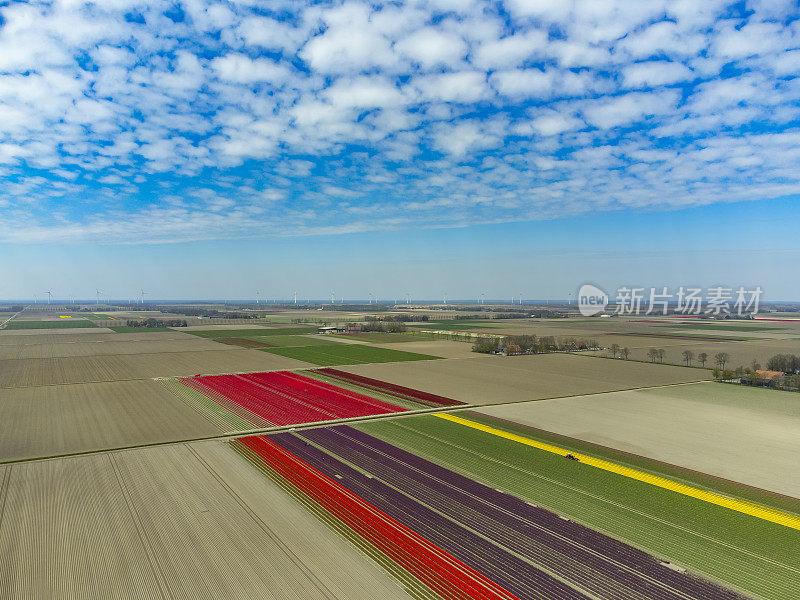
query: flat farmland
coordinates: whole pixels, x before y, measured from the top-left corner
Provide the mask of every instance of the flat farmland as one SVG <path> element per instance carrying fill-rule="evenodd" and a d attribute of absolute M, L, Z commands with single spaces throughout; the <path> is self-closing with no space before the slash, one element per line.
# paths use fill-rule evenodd
<path fill-rule="evenodd" d="M 482 356 L 472 351 L 472 343 L 438 340 L 432 340 L 416 341 L 412 338 L 411 340 L 388 343 L 389 344 L 378 343 L 374 344 L 378 347 L 387 348 L 436 356 L 444 358 L 476 358 Z"/>
<path fill-rule="evenodd" d="M 87 457 L 74 457 L 5 467 L 5 508 L 0 526 L 0 597 L 12 599 L 33 598 L 174 598 L 179 599 L 252 598 L 279 599 L 294 598 L 409 598 L 386 572 L 316 518 L 266 477 L 253 475 L 253 467 L 225 444 L 206 443 L 127 451 Z"/>
<path fill-rule="evenodd" d="M 219 435 L 220 430 L 189 405 L 156 380 L 138 380 L 0 389 L 0 461 L 6 461 L 202 437 Z"/>
<path fill-rule="evenodd" d="M 20 320 L 16 319 L 6 324 L 5 329 L 10 330 L 37 329 L 64 329 L 87 328 L 97 327 L 93 322 L 85 319 L 54 319 L 41 321 L 25 320 Z"/>
<path fill-rule="evenodd" d="M 423 361 L 382 365 L 344 366 L 342 370 L 452 398 L 469 404 L 486 404 L 512 402 L 601 392 L 647 386 L 653 386 L 709 379 L 711 373 L 698 369 L 610 360 L 566 354 L 546 354 L 540 355 L 511 357 L 489 356 L 428 362 Z"/>
<path fill-rule="evenodd" d="M 720 383 L 708 382 L 657 389 L 617 392 L 485 408 L 483 413 L 662 461 L 794 497 L 800 498 L 800 479 L 788 476 L 800 461 L 800 405 L 795 394 Z"/>
<path fill-rule="evenodd" d="M 438 359 L 440 357 L 410 352 L 406 352 L 391 348 L 385 348 L 369 345 L 360 345 L 332 343 L 332 345 L 318 346 L 308 346 L 264 349 L 264 352 L 321 366 L 349 365 L 367 363 L 384 363 L 404 361 L 425 361 Z"/>
<path fill-rule="evenodd" d="M 38 359 L 16 359 L 0 360 L 0 388 L 149 378 L 156 377 L 180 377 L 198 374 L 213 374 L 252 371 L 263 371 L 293 369 L 308 366 L 308 364 L 295 359 L 254 351 L 223 347 L 219 350 L 214 350 L 162 353 L 101 356 L 79 356 Z"/>
<path fill-rule="evenodd" d="M 800 571 L 792 558 L 800 553 L 800 538 L 796 530 L 577 462 L 510 440 L 431 416 L 423 416 L 357 424 L 355 428 L 489 486 L 504 491 L 640 548 L 657 557 L 769 600 L 794 600 Z"/>
<path fill-rule="evenodd" d="M 212 350 L 217 351 L 223 348 L 214 342 L 191 336 L 183 336 L 176 338 L 169 336 L 165 338 L 149 336 L 145 334 L 144 338 L 120 340 L 115 336 L 95 336 L 100 338 L 84 341 L 79 340 L 57 343 L 38 343 L 0 344 L 0 360 L 7 359 L 49 358 L 77 356 L 93 356 L 131 354 L 146 354 Z"/>
<path fill-rule="evenodd" d="M 694 353 L 693 366 L 700 366 L 697 357 L 700 353 L 704 352 L 708 355 L 707 368 L 715 368 L 714 355 L 723 352 L 729 354 L 730 359 L 725 368 L 734 368 L 738 366 L 744 366 L 749 367 L 754 360 L 764 367 L 769 358 L 779 353 L 800 354 L 800 339 L 753 340 L 734 342 L 717 342 L 701 340 L 683 340 L 651 338 L 631 338 L 627 340 L 616 339 L 616 343 L 630 348 L 630 359 L 648 361 L 647 353 L 650 348 L 665 348 L 664 363 L 681 364 L 683 360 L 682 354 L 686 349 Z M 608 355 L 607 351 L 598 351 L 598 355 Z"/>
<path fill-rule="evenodd" d="M 5 328 L 0 331 L 0 337 L 11 336 L 15 337 L 22 336 L 39 336 L 44 334 L 51 335 L 68 335 L 105 333 L 110 334 L 115 333 L 111 330 L 103 327 L 98 327 L 94 325 L 89 326 L 58 328 L 36 329 L 16 329 L 10 330 Z M 88 324 L 88 321 L 83 322 Z"/>

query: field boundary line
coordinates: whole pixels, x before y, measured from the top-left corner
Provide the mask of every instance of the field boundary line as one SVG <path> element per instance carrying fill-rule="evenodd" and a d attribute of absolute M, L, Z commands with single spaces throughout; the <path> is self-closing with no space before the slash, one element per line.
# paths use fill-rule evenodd
<path fill-rule="evenodd" d="M 572 453 L 561 447 L 541 442 L 447 413 L 438 413 L 433 416 L 548 452 L 563 456 L 571 454 L 581 462 L 588 465 L 713 504 L 800 531 L 800 517 L 743 500 L 734 499 L 625 466 L 609 461 L 578 453 Z"/>

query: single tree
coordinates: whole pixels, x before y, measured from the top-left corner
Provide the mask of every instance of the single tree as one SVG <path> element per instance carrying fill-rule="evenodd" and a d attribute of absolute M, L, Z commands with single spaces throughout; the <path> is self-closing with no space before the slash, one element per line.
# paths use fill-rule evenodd
<path fill-rule="evenodd" d="M 612 357 L 613 358 L 617 358 L 618 355 L 620 350 L 620 346 L 619 345 L 615 343 L 610 346 L 609 351 Z"/>
<path fill-rule="evenodd" d="M 715 355 L 715 363 L 719 368 L 724 370 L 726 364 L 730 359 L 729 353 L 722 352 Z"/>
<path fill-rule="evenodd" d="M 690 350 L 686 350 L 682 352 L 683 359 L 686 365 L 690 366 L 694 357 L 694 353 Z"/>
<path fill-rule="evenodd" d="M 630 349 L 627 347 L 625 347 L 620 350 L 622 357 L 626 360 L 628 360 L 630 352 Z"/>
<path fill-rule="evenodd" d="M 652 349 L 649 349 L 647 355 L 651 362 L 655 362 L 655 361 L 658 357 L 658 352 L 659 351 L 654 348 L 650 348 Z"/>
<path fill-rule="evenodd" d="M 703 367 L 704 367 L 706 362 L 708 358 L 708 354 L 704 352 L 700 352 L 702 353 L 698 354 L 698 359 Z"/>
<path fill-rule="evenodd" d="M 659 362 L 663 363 L 664 356 L 665 354 L 665 350 L 663 349 L 659 349 L 657 350 L 657 354 L 659 361 Z"/>

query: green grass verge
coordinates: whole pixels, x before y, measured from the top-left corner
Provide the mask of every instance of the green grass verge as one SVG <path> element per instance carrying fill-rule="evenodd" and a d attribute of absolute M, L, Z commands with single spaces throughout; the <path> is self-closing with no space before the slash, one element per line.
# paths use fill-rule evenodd
<path fill-rule="evenodd" d="M 335 346 L 311 346 L 265 349 L 263 351 L 323 366 L 375 363 L 439 359 L 440 357 L 363 345 L 350 345 L 335 343 Z"/>
<path fill-rule="evenodd" d="M 425 416 L 372 422 L 356 425 L 362 430 L 489 485 L 504 490 L 620 539 L 709 576 L 772 600 L 794 600 L 800 573 L 795 560 L 800 554 L 800 534 L 795 530 L 608 472 L 524 445 L 434 417 Z"/>
<path fill-rule="evenodd" d="M 194 330 L 185 332 L 201 337 L 208 338 L 248 338 L 266 336 L 293 335 L 311 333 L 316 331 L 316 327 L 302 327 L 276 328 L 260 327 L 252 329 L 227 329 L 205 330 Z"/>
<path fill-rule="evenodd" d="M 57 319 L 59 320 L 37 321 L 29 321 L 15 320 L 10 322 L 6 325 L 6 329 L 11 330 L 47 329 L 92 328 L 98 326 L 92 321 L 81 319 Z"/>

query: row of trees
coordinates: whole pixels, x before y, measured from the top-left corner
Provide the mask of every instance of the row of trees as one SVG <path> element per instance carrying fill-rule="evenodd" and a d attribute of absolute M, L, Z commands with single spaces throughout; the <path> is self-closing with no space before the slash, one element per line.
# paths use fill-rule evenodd
<path fill-rule="evenodd" d="M 372 315 L 365 315 L 364 320 L 369 322 L 380 321 L 410 322 L 429 322 L 429 317 L 425 314 L 421 315 L 411 314 L 397 314 L 393 315 L 388 315 L 379 317 Z"/>
<path fill-rule="evenodd" d="M 405 323 L 393 320 L 381 321 L 374 321 L 370 320 L 360 324 L 360 330 L 364 332 L 375 332 L 398 333 L 406 332 L 408 329 Z"/>
<path fill-rule="evenodd" d="M 687 366 L 693 366 L 695 359 L 703 367 L 705 367 L 710 358 L 707 352 L 701 352 L 697 354 L 690 350 L 684 350 L 682 353 L 682 361 Z M 620 358 L 628 360 L 631 352 L 629 348 L 620 346 L 619 344 L 612 344 L 608 349 L 609 354 L 614 358 Z M 655 363 L 656 361 L 663 363 L 666 352 L 663 348 L 650 348 L 647 353 L 647 357 L 649 361 Z M 730 354 L 721 352 L 714 355 L 713 359 L 718 368 L 724 369 L 727 364 L 730 360 Z"/>
<path fill-rule="evenodd" d="M 767 370 L 780 371 L 785 373 L 794 374 L 800 372 L 800 357 L 792 354 L 776 354 L 767 361 Z"/>
<path fill-rule="evenodd" d="M 149 319 L 137 320 L 127 320 L 126 325 L 130 327 L 156 328 L 157 327 L 187 327 L 188 325 L 186 320 L 176 319 L 165 319 L 167 320 L 147 318 Z"/>
<path fill-rule="evenodd" d="M 511 336 L 488 338 L 477 338 L 473 346 L 473 352 L 492 353 L 498 352 L 502 347 L 507 353 L 534 354 L 556 352 L 566 352 L 599 349 L 597 341 L 570 337 L 564 338 L 557 338 L 552 336 L 521 335 L 517 336 Z"/>

